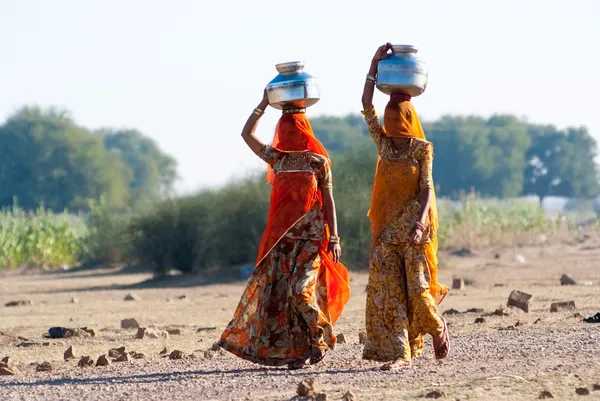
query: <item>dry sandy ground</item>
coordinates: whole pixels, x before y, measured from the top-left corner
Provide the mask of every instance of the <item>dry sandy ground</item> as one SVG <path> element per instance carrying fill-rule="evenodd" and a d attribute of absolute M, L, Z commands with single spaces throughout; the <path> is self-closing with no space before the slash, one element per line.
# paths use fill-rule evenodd
<path fill-rule="evenodd" d="M 176 279 L 138 284 L 150 278 L 149 274 L 125 270 L 119 273 L 109 269 L 52 272 L 6 273 L 0 276 L 0 331 L 41 343 L 30 347 L 18 347 L 23 340 L 0 334 L 0 357 L 10 356 L 20 371 L 18 376 L 0 376 L 0 400 L 290 400 L 295 396 L 297 384 L 304 378 L 313 377 L 328 400 L 339 400 L 347 390 L 352 390 L 359 400 L 389 400 L 418 399 L 435 390 L 443 394 L 441 400 L 535 400 L 546 389 L 558 400 L 581 399 L 575 389 L 586 386 L 591 392 L 582 399 L 600 399 L 600 391 L 593 391 L 593 384 L 600 384 L 600 324 L 585 323 L 573 312 L 549 313 L 553 301 L 574 300 L 582 317 L 600 312 L 600 242 L 593 238 L 581 238 L 577 243 L 508 249 L 485 249 L 467 257 L 443 256 L 442 280 L 450 284 L 453 276 L 459 276 L 473 282 L 463 290 L 454 290 L 440 307 L 441 311 L 482 308 L 485 312 L 448 315 L 452 340 L 451 356 L 443 363 L 435 362 L 429 342 L 425 354 L 411 369 L 401 372 L 381 372 L 377 364 L 362 361 L 358 334 L 364 323 L 366 274 L 354 274 L 352 278 L 353 295 L 337 327 L 337 332 L 345 334 L 348 340 L 318 366 L 292 372 L 282 368 L 265 368 L 243 361 L 223 352 L 207 352 L 231 317 L 243 288 L 243 283 L 196 286 L 193 279 Z M 63 353 L 71 344 L 77 356 L 89 355 L 95 359 L 109 349 L 121 346 L 146 354 L 146 358 L 99 367 L 78 368 L 76 360 L 63 362 Z M 484 324 L 475 324 L 474 319 L 503 307 L 512 288 L 535 295 L 530 313 L 513 313 L 508 316 L 485 316 Z M 163 339 L 135 339 L 135 330 L 121 330 L 120 320 L 134 317 L 144 326 L 180 328 L 183 334 Z M 52 326 L 93 327 L 100 331 L 100 337 L 46 340 L 41 337 Z M 186 360 L 170 360 L 158 354 L 164 347 L 184 351 Z M 560 286 L 559 279 L 563 272 L 578 280 L 577 286 Z M 7 302 L 22 299 L 33 300 L 33 306 L 3 307 Z M 46 360 L 55 368 L 53 372 L 36 372 L 36 366 Z M 139 295 L 140 301 L 123 301 L 128 293 Z M 524 256 L 525 264 L 515 260 L 517 254 Z M 77 304 L 70 303 L 72 296 L 80 299 Z M 216 330 L 197 331 L 214 326 Z"/>

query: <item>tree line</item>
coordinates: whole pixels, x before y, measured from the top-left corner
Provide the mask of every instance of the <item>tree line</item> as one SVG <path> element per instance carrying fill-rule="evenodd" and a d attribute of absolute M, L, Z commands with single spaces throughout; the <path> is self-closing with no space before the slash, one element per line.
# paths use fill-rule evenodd
<path fill-rule="evenodd" d="M 133 207 L 156 202 L 171 194 L 177 175 L 177 161 L 162 151 L 154 141 L 135 129 L 119 130 L 106 128 L 92 131 L 77 124 L 67 112 L 52 108 L 24 107 L 8 118 L 0 127 L 0 207 L 11 206 L 16 198 L 21 208 L 32 210 L 43 204 L 47 209 L 60 211 L 66 208 L 72 211 L 87 210 L 90 202 L 103 196 L 105 201 L 118 208 Z M 476 192 L 485 197 L 509 198 L 522 195 L 553 196 L 590 199 L 600 194 L 598 168 L 596 164 L 597 144 L 585 127 L 558 128 L 551 125 L 532 124 L 510 115 L 496 115 L 488 118 L 473 116 L 446 116 L 422 123 L 427 136 L 434 145 L 434 177 L 438 196 L 456 198 L 462 193 Z M 342 187 L 369 186 L 372 181 L 376 162 L 376 153 L 361 115 L 354 114 L 344 117 L 312 117 L 313 128 L 332 156 L 334 164 L 334 180 L 342 182 Z"/>
<path fill-rule="evenodd" d="M 35 210 L 41 203 L 50 210 L 61 211 L 67 208 L 71 211 L 87 210 L 91 201 L 96 201 L 103 197 L 112 205 L 121 208 L 151 203 L 160 199 L 171 191 L 177 176 L 175 159 L 163 152 L 154 141 L 136 130 L 101 129 L 93 132 L 75 123 L 67 112 L 53 108 L 24 107 L 8 118 L 0 127 L 0 207 L 11 206 L 16 199 L 21 208 Z"/>
<path fill-rule="evenodd" d="M 542 200 L 550 196 L 590 199 L 600 195 L 599 172 L 595 160 L 597 153 L 597 143 L 585 127 L 570 127 L 562 130 L 552 125 L 532 124 L 510 115 L 496 115 L 488 118 L 473 116 L 444 116 L 435 121 L 422 123 L 427 137 L 434 144 L 434 167 L 433 172 L 438 196 L 457 198 L 463 193 L 476 192 L 485 197 L 507 198 L 530 195 L 536 195 Z M 358 115 L 350 115 L 343 118 L 323 117 L 313 119 L 313 130 L 336 159 L 353 158 L 356 168 L 350 163 L 343 163 L 344 169 L 352 169 L 358 176 L 367 169 L 368 174 L 374 173 L 376 154 L 362 117 Z M 371 161 L 364 166 L 364 160 Z M 336 173 L 341 174 L 338 167 Z"/>

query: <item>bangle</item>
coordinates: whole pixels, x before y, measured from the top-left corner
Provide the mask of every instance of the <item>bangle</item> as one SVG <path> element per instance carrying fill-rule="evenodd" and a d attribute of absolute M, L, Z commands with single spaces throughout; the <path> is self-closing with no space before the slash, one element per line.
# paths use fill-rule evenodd
<path fill-rule="evenodd" d="M 425 225 L 420 222 L 416 222 L 415 224 L 415 228 L 416 227 L 422 231 L 424 232 L 425 230 Z"/>
<path fill-rule="evenodd" d="M 331 243 L 339 244 L 340 240 L 340 237 L 336 236 L 330 236 L 329 241 Z"/>
<path fill-rule="evenodd" d="M 377 80 L 375 76 L 368 74 L 366 76 L 366 80 L 371 82 L 376 83 Z"/>
<path fill-rule="evenodd" d="M 258 107 L 254 109 L 253 114 L 255 114 L 259 117 L 260 117 L 264 114 L 264 110 L 262 110 Z"/>

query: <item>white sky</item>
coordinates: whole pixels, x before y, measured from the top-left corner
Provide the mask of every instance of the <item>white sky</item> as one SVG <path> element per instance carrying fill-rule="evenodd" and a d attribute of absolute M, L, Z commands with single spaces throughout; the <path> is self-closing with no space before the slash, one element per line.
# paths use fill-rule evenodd
<path fill-rule="evenodd" d="M 511 0 L 495 1 L 469 0 L 372 1 L 334 0 L 277 1 L 261 0 L 0 0 L 0 120 L 24 105 L 59 106 L 70 110 L 78 123 L 93 129 L 104 126 L 137 128 L 154 139 L 179 162 L 180 192 L 218 184 L 261 167 L 260 163 L 238 136 L 247 117 L 261 99 L 263 87 L 276 75 L 275 63 L 300 59 L 306 61 L 306 71 L 317 77 L 323 99 L 308 111 L 310 117 L 326 114 L 340 116 L 361 110 L 360 95 L 370 60 L 378 45 L 387 42 L 416 44 L 430 68 L 430 81 L 426 93 L 413 101 L 423 119 L 433 119 L 445 114 L 471 114 L 513 113 L 535 122 L 565 125 L 585 125 L 600 140 L 600 112 L 597 105 L 600 89 L 600 0 Z M 269 109 L 257 131 L 264 141 L 270 141 L 279 112 Z M 385 103 L 384 95 L 377 95 L 376 104 L 381 109 Z"/>

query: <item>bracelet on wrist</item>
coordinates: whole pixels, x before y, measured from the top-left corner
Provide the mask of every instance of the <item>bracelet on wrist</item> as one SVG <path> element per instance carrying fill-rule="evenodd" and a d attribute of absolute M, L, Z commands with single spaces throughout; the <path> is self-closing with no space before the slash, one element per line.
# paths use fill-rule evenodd
<path fill-rule="evenodd" d="M 329 241 L 330 243 L 339 244 L 340 240 L 340 237 L 336 236 L 330 236 Z"/>
<path fill-rule="evenodd" d="M 260 117 L 264 114 L 264 110 L 260 109 L 261 108 L 256 107 L 253 112 L 253 114 L 258 115 L 256 116 Z"/>
<path fill-rule="evenodd" d="M 377 80 L 375 76 L 370 74 L 367 74 L 366 76 L 366 80 L 373 83 L 376 83 Z"/>
<path fill-rule="evenodd" d="M 425 226 L 424 224 L 420 222 L 416 222 L 415 225 L 416 228 L 424 232 L 425 230 Z"/>

